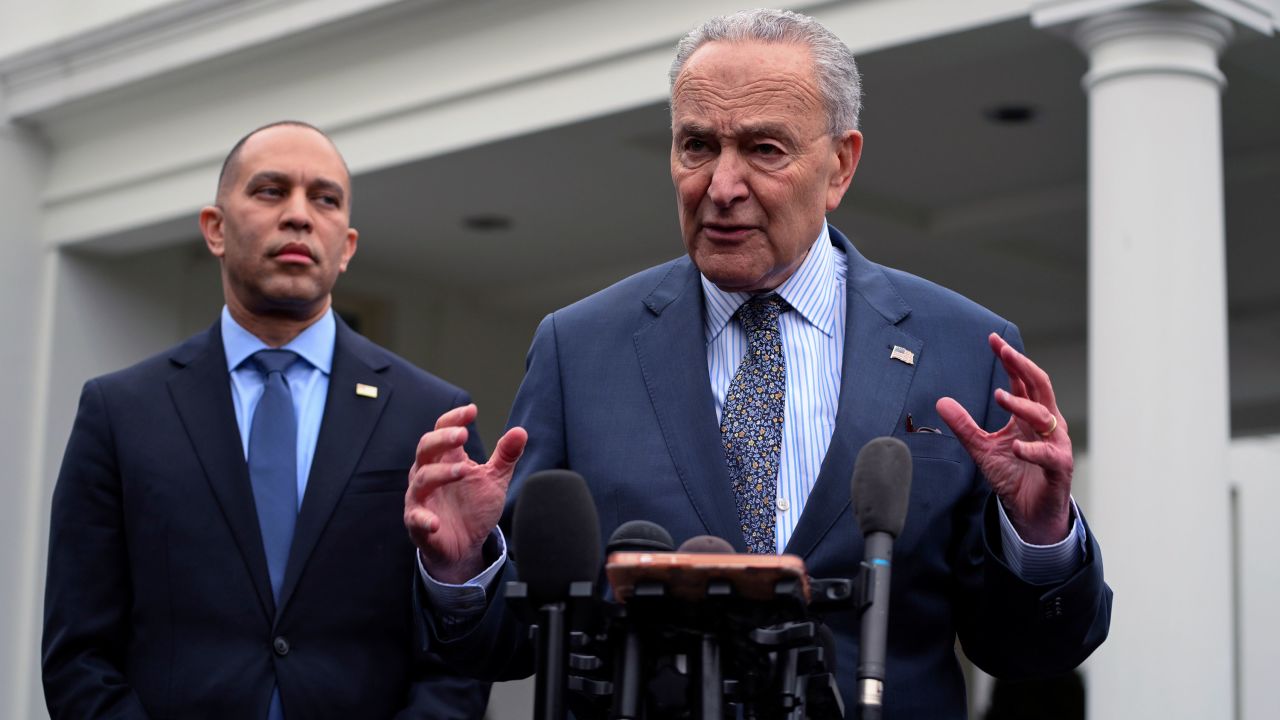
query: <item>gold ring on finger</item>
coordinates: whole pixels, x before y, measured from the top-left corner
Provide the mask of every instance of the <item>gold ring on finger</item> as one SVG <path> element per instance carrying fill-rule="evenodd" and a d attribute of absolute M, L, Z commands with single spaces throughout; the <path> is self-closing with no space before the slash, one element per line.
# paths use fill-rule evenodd
<path fill-rule="evenodd" d="M 1039 435 L 1046 438 L 1053 434 L 1057 427 L 1058 423 L 1056 415 L 1051 415 L 1051 419 L 1052 423 L 1048 430 L 1044 431 L 1038 431 Z"/>

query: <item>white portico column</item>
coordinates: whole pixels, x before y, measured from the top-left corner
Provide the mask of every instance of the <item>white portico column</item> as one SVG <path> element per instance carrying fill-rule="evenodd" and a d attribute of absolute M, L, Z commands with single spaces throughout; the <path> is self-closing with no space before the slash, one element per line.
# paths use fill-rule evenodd
<path fill-rule="evenodd" d="M 1073 35 L 1091 63 L 1083 82 L 1089 103 L 1089 392 L 1091 517 L 1102 544 L 1107 576 L 1116 593 L 1110 637 L 1089 667 L 1089 717 L 1093 720 L 1144 718 L 1232 718 L 1233 712 L 1227 449 L 1229 436 L 1225 254 L 1220 97 L 1226 83 L 1216 59 L 1233 34 L 1230 21 L 1212 12 L 1157 6 L 1102 14 L 1082 20 Z"/>
<path fill-rule="evenodd" d="M 51 255 L 42 242 L 40 228 L 41 194 L 48 169 L 48 151 L 35 133 L 6 121 L 0 112 L 0 402 L 0 453 L 4 469 L 0 486 L 0 624 L 0 718 L 47 717 L 39 693 L 39 639 L 47 520 L 46 485 L 43 462 L 47 349 Z"/>

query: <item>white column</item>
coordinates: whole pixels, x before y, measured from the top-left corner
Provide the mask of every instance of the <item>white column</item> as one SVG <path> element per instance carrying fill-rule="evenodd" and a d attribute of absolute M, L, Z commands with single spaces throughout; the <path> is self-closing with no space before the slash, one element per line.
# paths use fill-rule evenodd
<path fill-rule="evenodd" d="M 0 455 L 5 469 L 0 486 L 0 528 L 5 528 L 0 548 L 0 598 L 0 716 L 16 718 L 45 717 L 43 699 L 35 695 L 39 685 L 39 626 L 44 550 L 45 483 L 43 479 L 46 374 L 44 369 L 48 345 L 49 291 L 53 256 L 45 249 L 40 236 L 40 197 L 48 167 L 47 153 L 35 134 L 0 120 L 0 288 Z"/>
<path fill-rule="evenodd" d="M 1094 720 L 1145 718 L 1233 718 L 1227 450 L 1229 436 L 1225 264 L 1220 96 L 1225 84 L 1216 57 L 1232 36 L 1232 23 L 1213 12 L 1157 7 L 1097 15 L 1078 24 L 1073 35 L 1091 62 L 1083 83 L 1089 100 L 1089 400 L 1092 521 L 1102 545 L 1107 577 L 1116 593 L 1110 638 L 1089 665 L 1089 717 Z"/>

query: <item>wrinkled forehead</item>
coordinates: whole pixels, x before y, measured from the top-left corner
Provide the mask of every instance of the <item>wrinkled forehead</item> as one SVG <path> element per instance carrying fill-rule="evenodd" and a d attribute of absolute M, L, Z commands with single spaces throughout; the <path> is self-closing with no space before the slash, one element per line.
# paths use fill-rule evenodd
<path fill-rule="evenodd" d="M 704 44 L 690 57 L 672 87 L 672 128 L 678 130 L 683 123 L 741 123 L 755 118 L 801 125 L 817 122 L 825 124 L 825 105 L 817 87 L 811 54 L 807 46 L 791 43 L 765 43 L 757 41 L 718 41 Z"/>

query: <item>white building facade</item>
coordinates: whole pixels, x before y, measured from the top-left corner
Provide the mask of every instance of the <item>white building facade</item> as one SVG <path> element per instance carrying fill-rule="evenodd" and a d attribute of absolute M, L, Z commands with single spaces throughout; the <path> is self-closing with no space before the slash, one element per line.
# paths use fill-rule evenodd
<path fill-rule="evenodd" d="M 47 718 L 40 686 L 39 645 L 50 496 L 82 382 L 161 350 L 211 323 L 221 300 L 216 267 L 200 243 L 195 215 L 211 199 L 220 162 L 234 141 L 253 127 L 280 119 L 303 119 L 329 131 L 351 166 L 361 247 L 335 297 L 373 338 L 474 393 L 491 443 L 520 380 L 527 343 L 541 314 L 681 251 L 666 165 L 666 73 L 676 39 L 704 18 L 744 7 L 719 0 L 215 0 L 28 3 L 0 0 L 0 203 L 5 261 L 0 267 L 0 367 L 4 367 L 0 443 L 9 468 L 0 487 L 0 683 L 0 716 Z M 1102 543 L 1108 580 L 1116 591 L 1111 637 L 1086 665 L 1090 718 L 1267 718 L 1276 710 L 1269 684 L 1280 669 L 1280 565 L 1269 557 L 1280 544 L 1280 395 L 1280 230 L 1280 0 L 849 0 L 777 4 L 816 16 L 851 45 L 867 77 L 866 155 L 844 207 L 832 218 L 868 256 L 960 289 L 1020 324 L 1032 356 L 1051 371 L 1083 457 L 1077 493 Z M 450 350 L 465 335 L 467 353 Z"/>

